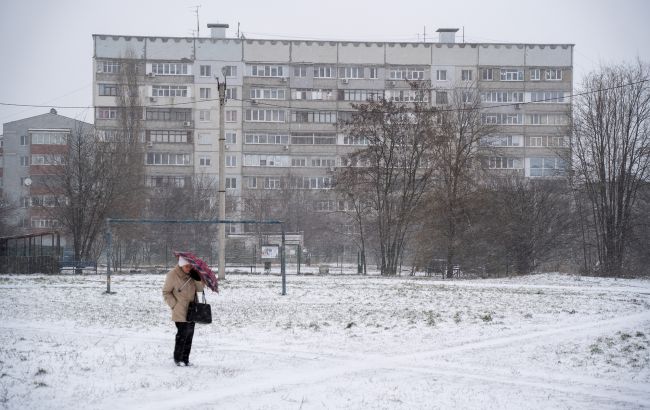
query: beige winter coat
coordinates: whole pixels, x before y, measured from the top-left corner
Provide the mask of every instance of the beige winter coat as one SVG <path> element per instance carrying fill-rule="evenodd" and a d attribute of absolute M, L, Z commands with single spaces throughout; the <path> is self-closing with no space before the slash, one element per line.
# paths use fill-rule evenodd
<path fill-rule="evenodd" d="M 204 291 L 202 282 L 195 281 L 178 266 L 177 266 L 167 273 L 165 282 L 162 291 L 164 300 L 172 310 L 171 320 L 175 322 L 186 322 L 187 311 L 189 303 L 194 300 L 196 292 Z"/>

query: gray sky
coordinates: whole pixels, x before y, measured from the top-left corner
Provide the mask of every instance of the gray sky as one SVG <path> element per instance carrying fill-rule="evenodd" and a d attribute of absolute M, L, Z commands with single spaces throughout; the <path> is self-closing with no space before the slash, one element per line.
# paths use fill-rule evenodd
<path fill-rule="evenodd" d="M 517 1 L 495 0 L 434 1 L 430 0 L 393 1 L 377 0 L 329 0 L 321 2 L 286 0 L 234 0 L 229 1 L 187 0 L 0 0 L 0 103 L 43 105 L 48 107 L 35 108 L 0 105 L 0 124 L 48 112 L 50 106 L 90 106 L 92 102 L 92 34 L 108 34 L 154 36 L 192 36 L 196 28 L 195 6 L 199 4 L 200 35 L 209 36 L 206 23 L 230 23 L 229 36 L 236 36 L 237 23 L 247 38 L 272 38 L 394 41 L 421 41 L 426 26 L 426 41 L 437 40 L 435 29 L 442 27 L 464 28 L 466 42 L 571 43 L 576 45 L 574 52 L 575 85 L 581 77 L 601 64 L 635 60 L 637 56 L 650 62 L 650 0 L 521 0 Z M 60 114 L 92 122 L 92 110 L 75 108 L 56 108 Z"/>

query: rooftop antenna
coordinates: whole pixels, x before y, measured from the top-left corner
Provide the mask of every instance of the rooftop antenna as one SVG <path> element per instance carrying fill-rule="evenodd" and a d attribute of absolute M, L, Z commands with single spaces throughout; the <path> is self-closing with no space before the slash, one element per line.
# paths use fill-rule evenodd
<path fill-rule="evenodd" d="M 240 22 L 238 22 L 237 34 L 237 38 L 241 37 L 240 36 Z"/>
<path fill-rule="evenodd" d="M 197 25 L 196 32 L 196 37 L 200 37 L 200 33 L 199 16 L 199 7 L 200 9 L 201 5 L 196 5 L 195 7 L 194 5 L 195 10 L 194 12 L 196 16 L 196 27 Z"/>
<path fill-rule="evenodd" d="M 424 26 L 423 38 L 423 42 L 427 43 L 426 42 L 426 26 Z"/>

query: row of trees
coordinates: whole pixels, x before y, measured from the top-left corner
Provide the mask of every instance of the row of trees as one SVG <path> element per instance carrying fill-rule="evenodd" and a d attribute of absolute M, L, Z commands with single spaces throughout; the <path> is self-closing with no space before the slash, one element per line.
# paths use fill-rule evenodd
<path fill-rule="evenodd" d="M 570 165 L 563 174 L 550 179 L 533 180 L 516 174 L 488 175 L 481 159 L 490 150 L 480 145 L 483 138 L 495 130 L 481 121 L 479 96 L 469 90 L 455 90 L 446 109 L 436 110 L 422 99 L 408 106 L 390 101 L 380 100 L 357 106 L 357 112 L 346 126 L 346 133 L 352 137 L 368 139 L 368 147 L 352 155 L 348 166 L 336 175 L 337 191 L 350 201 L 349 221 L 357 226 L 356 236 L 361 253 L 365 254 L 369 243 L 383 275 L 396 275 L 400 263 L 430 265 L 440 262 L 449 277 L 457 264 L 484 272 L 505 272 L 528 273 L 543 265 L 547 268 L 580 269 L 584 272 L 615 276 L 649 271 L 643 263 L 649 259 L 647 248 L 650 141 L 650 74 L 646 63 L 604 67 L 586 77 L 573 103 L 572 145 L 555 153 Z M 423 95 L 428 92 L 428 84 L 413 84 Z"/>
<path fill-rule="evenodd" d="M 570 166 L 564 174 L 553 178 L 525 179 L 519 174 L 486 173 L 485 155 L 491 152 L 481 141 L 496 130 L 481 119 L 481 102 L 475 88 L 458 89 L 448 93 L 448 105 L 442 110 L 427 103 L 431 85 L 423 81 L 413 85 L 419 101 L 407 104 L 382 99 L 357 105 L 352 120 L 340 126 L 349 138 L 368 141 L 366 146 L 349 156 L 346 163 L 334 173 L 336 204 L 329 212 L 314 212 L 313 204 L 333 197 L 285 187 L 279 190 L 259 190 L 243 198 L 228 198 L 247 219 L 283 219 L 289 231 L 303 231 L 308 247 L 338 253 L 344 236 L 358 249 L 362 261 L 374 261 L 385 276 L 399 274 L 402 265 L 443 270 L 450 277 L 457 265 L 483 273 L 529 273 L 542 266 L 548 269 L 575 269 L 609 276 L 641 271 L 650 258 L 647 251 L 649 219 L 650 94 L 648 64 L 640 63 L 603 68 L 587 76 L 573 104 L 572 146 L 557 152 Z M 95 258 L 100 251 L 105 218 L 142 217 L 208 219 L 216 215 L 217 188 L 213 180 L 198 175 L 179 186 L 151 189 L 144 186 L 144 152 L 139 138 L 143 129 L 136 59 L 125 59 L 122 68 L 122 89 L 118 96 L 119 131 L 106 135 L 80 130 L 71 134 L 68 157 L 48 181 L 50 190 L 65 199 L 49 210 L 72 235 L 76 259 Z M 214 233 L 209 226 L 197 226 L 188 231 L 171 226 L 152 231 L 142 227 L 120 228 L 118 248 L 122 248 L 127 261 L 167 252 L 184 244 L 204 244 L 209 248 Z M 159 250 L 144 249 L 156 243 Z"/>

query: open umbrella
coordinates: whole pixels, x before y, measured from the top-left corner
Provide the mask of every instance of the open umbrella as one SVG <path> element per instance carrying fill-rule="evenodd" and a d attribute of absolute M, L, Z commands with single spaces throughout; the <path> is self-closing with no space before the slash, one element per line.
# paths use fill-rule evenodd
<path fill-rule="evenodd" d="M 173 251 L 174 255 L 177 257 L 181 257 L 185 258 L 193 267 L 198 273 L 200 277 L 202 282 L 210 289 L 215 292 L 218 292 L 218 283 L 217 278 L 213 272 L 205 262 L 190 252 L 180 251 Z"/>

